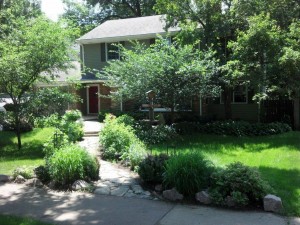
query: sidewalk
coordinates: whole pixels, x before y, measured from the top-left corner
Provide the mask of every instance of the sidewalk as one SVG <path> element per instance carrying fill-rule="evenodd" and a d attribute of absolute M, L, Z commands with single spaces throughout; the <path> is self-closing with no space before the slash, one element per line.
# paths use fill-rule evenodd
<path fill-rule="evenodd" d="M 270 213 L 250 211 L 239 211 L 222 209 L 210 207 L 196 206 L 177 204 L 160 201 L 141 199 L 89 194 L 76 192 L 56 192 L 43 189 L 28 187 L 24 185 L 9 183 L 4 184 L 0 182 L 0 214 L 11 214 L 21 216 L 29 216 L 40 220 L 57 224 L 82 225 L 93 225 L 97 224 L 104 225 L 288 225 L 300 225 L 300 220 L 288 223 L 286 218 Z"/>

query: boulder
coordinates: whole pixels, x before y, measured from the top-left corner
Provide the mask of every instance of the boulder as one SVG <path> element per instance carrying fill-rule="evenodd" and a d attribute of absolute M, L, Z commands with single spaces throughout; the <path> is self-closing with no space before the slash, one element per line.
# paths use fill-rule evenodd
<path fill-rule="evenodd" d="M 43 183 L 38 179 L 37 178 L 33 178 L 28 180 L 24 183 L 27 185 L 33 187 L 43 187 Z"/>
<path fill-rule="evenodd" d="M 160 192 L 162 192 L 163 189 L 162 184 L 158 184 L 156 185 L 155 186 L 155 191 Z"/>
<path fill-rule="evenodd" d="M 14 182 L 17 183 L 24 183 L 26 180 L 23 176 L 19 175 L 15 178 Z"/>
<path fill-rule="evenodd" d="M 89 188 L 90 185 L 85 181 L 83 180 L 76 180 L 72 185 L 72 189 L 73 191 L 77 191 L 82 189 L 86 189 Z"/>
<path fill-rule="evenodd" d="M 182 200 L 183 199 L 183 195 L 178 192 L 175 188 L 172 189 L 163 191 L 163 196 L 164 198 L 169 200 L 172 201 Z"/>
<path fill-rule="evenodd" d="M 226 201 L 226 205 L 229 207 L 234 207 L 236 205 L 234 200 L 231 196 L 227 196 Z"/>
<path fill-rule="evenodd" d="M 202 191 L 197 193 L 196 193 L 195 197 L 197 201 L 198 201 L 203 204 L 211 204 L 212 202 L 212 201 L 208 192 L 206 191 Z"/>
<path fill-rule="evenodd" d="M 0 182 L 9 182 L 10 181 L 10 177 L 6 175 L 0 175 Z"/>
<path fill-rule="evenodd" d="M 269 211 L 279 213 L 283 208 L 281 198 L 274 195 L 269 194 L 265 196 L 263 200 L 264 209 L 265 211 Z"/>

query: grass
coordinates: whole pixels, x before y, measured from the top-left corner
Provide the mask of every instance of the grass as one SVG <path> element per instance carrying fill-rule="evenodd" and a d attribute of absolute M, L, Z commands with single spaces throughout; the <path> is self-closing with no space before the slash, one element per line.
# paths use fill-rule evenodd
<path fill-rule="evenodd" d="M 206 158 L 210 160 L 218 167 L 223 167 L 228 164 L 239 161 L 249 166 L 258 168 L 265 180 L 267 180 L 274 189 L 277 195 L 282 198 L 286 216 L 287 215 L 300 216 L 300 132 L 290 132 L 285 134 L 262 137 L 233 137 L 227 136 L 205 135 L 200 134 L 196 135 L 183 136 L 182 139 L 177 140 L 172 143 L 168 143 L 154 146 L 152 152 L 157 153 L 166 152 L 166 150 L 184 153 L 194 151 L 202 153 Z M 177 146 L 175 147 L 168 147 L 170 146 Z"/>
<path fill-rule="evenodd" d="M 4 131 L 0 132 L 0 174 L 11 175 L 13 171 L 16 167 L 23 166 L 37 166 L 43 164 L 44 162 L 43 158 L 44 156 L 42 149 L 43 149 L 43 144 L 47 141 L 54 131 L 54 128 L 37 128 L 30 132 L 24 133 L 22 135 L 22 149 L 20 150 L 17 149 L 17 139 L 15 133 L 13 132 Z"/>
<path fill-rule="evenodd" d="M 50 223 L 46 223 L 42 222 L 29 218 L 23 217 L 19 217 L 8 215 L 0 215 L 0 221 L 1 224 L 10 225 L 51 225 Z"/>

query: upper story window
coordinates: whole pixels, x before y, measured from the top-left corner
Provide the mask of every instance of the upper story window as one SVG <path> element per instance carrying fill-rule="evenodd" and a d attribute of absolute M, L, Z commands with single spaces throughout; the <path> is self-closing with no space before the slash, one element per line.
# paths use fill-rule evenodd
<path fill-rule="evenodd" d="M 120 59 L 119 48 L 119 47 L 115 45 L 118 43 L 106 43 L 106 59 L 109 60 L 117 60 L 115 59 L 119 60 Z"/>

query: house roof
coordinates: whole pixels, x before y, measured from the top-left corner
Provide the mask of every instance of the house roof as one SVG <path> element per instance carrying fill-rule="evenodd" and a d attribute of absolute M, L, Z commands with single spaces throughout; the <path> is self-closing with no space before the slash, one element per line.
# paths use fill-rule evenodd
<path fill-rule="evenodd" d="M 154 38 L 159 34 L 162 35 L 166 34 L 168 32 L 171 33 L 179 31 L 179 27 L 172 27 L 167 30 L 169 31 L 164 30 L 165 24 L 164 20 L 165 16 L 163 15 L 155 15 L 157 16 L 152 16 L 132 18 L 125 19 L 111 20 L 105 22 L 83 36 L 78 39 L 78 43 L 82 44 L 95 43 L 108 42 L 112 42 L 126 40 Z"/>

